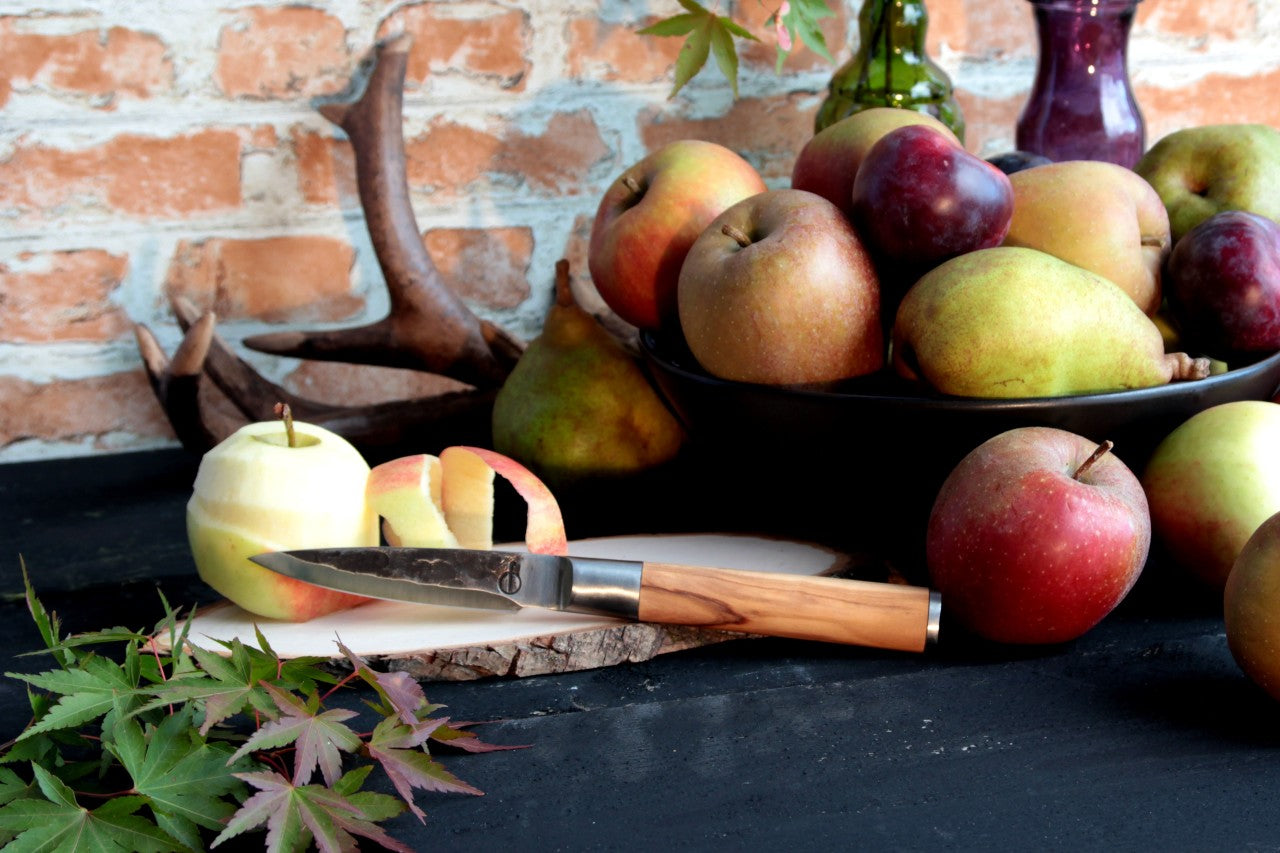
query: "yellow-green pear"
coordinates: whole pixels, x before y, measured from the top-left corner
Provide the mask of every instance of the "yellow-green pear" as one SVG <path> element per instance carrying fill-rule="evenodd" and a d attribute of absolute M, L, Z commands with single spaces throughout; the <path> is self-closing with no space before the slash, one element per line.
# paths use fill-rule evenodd
<path fill-rule="evenodd" d="M 568 282 L 567 266 L 562 262 L 557 266 L 556 297 L 538 337 L 531 342 L 495 398 L 492 419 L 494 450 L 519 460 L 553 488 L 584 481 L 630 475 L 660 466 L 676 457 L 686 437 L 683 428 L 655 391 L 634 354 L 627 350 L 590 314 L 577 305 Z"/>
<path fill-rule="evenodd" d="M 1122 289 L 1107 279 L 1036 249 L 1004 246 L 967 253 L 946 262 L 924 275 L 907 293 L 897 312 L 892 339 L 893 366 L 898 374 L 921 381 L 946 394 L 987 398 L 1015 398 L 1059 396 L 1158 386 L 1174 380 L 1202 378 L 1209 374 L 1209 362 L 1180 353 L 1166 354 L 1161 331 Z"/>

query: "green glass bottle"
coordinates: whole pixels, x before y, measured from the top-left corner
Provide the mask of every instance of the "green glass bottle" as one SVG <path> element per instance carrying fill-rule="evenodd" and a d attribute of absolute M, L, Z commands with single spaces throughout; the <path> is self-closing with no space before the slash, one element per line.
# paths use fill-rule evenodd
<path fill-rule="evenodd" d="M 815 117 L 815 132 L 862 109 L 886 106 L 916 110 L 937 117 L 963 141 L 964 123 L 961 108 L 955 99 L 950 78 L 926 53 L 927 11 L 923 0 L 865 0 L 859 14 L 859 42 L 855 55 L 835 72 L 828 87 L 828 94 Z"/>

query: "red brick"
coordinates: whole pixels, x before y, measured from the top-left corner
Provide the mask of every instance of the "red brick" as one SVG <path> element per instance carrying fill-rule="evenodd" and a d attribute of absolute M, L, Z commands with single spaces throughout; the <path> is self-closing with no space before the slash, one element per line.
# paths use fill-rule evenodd
<path fill-rule="evenodd" d="M 731 105 L 723 115 L 701 119 L 689 119 L 669 114 L 669 109 L 660 107 L 644 110 L 637 117 L 637 131 L 648 150 L 652 151 L 671 141 L 689 138 L 716 142 L 738 152 L 754 165 L 765 179 L 789 178 L 796 155 L 812 135 L 813 116 L 818 104 L 808 92 L 761 98 L 740 98 Z"/>
<path fill-rule="evenodd" d="M 424 244 L 437 267 L 455 292 L 467 300 L 495 308 L 515 308 L 529 297 L 529 267 L 534 241 L 529 228 L 508 227 L 488 229 L 433 229 L 424 236 Z"/>
<path fill-rule="evenodd" d="M 492 170 L 494 161 L 502 146 L 501 140 L 488 132 L 451 122 L 441 117 L 431 120 L 425 134 L 406 140 L 406 168 L 410 185 L 416 188 L 434 190 L 462 190 Z"/>
<path fill-rule="evenodd" d="M 584 110 L 573 113 L 559 113 L 552 116 L 541 134 L 529 136 L 515 130 L 505 137 L 496 161 L 497 169 L 502 173 L 521 176 L 535 189 L 542 189 L 558 195 L 573 195 L 581 192 L 584 176 L 590 168 L 610 155 L 612 151 L 605 143 L 590 113 Z"/>
<path fill-rule="evenodd" d="M 163 412 L 155 398 L 145 373 L 140 367 L 138 370 L 79 379 L 37 383 L 13 377 L 0 376 L 0 397 L 5 403 L 0 409 L 0 448 L 21 440 L 76 441 L 92 439 L 93 447 L 110 450 L 113 432 L 154 439 L 173 439 L 173 433 Z"/>
<path fill-rule="evenodd" d="M 140 218 L 177 217 L 234 209 L 240 205 L 240 137 L 236 132 L 209 129 L 175 137 L 154 137 L 123 134 L 98 146 L 73 151 L 38 145 L 18 148 L 6 159 L 0 161 L 0 210 L 7 208 L 21 218 L 39 221 L 63 217 L 66 206 L 85 204 Z"/>
<path fill-rule="evenodd" d="M 463 194 L 473 184 L 490 175 L 507 176 L 522 180 L 533 188 L 559 195 L 572 195 L 581 192 L 587 171 L 610 154 L 589 112 L 552 115 L 543 134 L 529 135 L 513 128 L 501 137 L 440 118 L 433 120 L 424 134 L 406 141 L 407 168 L 410 185 L 417 189 Z"/>
<path fill-rule="evenodd" d="M 0 106 L 4 105 L 12 91 L 44 90 L 59 91 L 95 96 L 97 107 L 114 107 L 119 96 L 147 98 L 170 89 L 173 83 L 173 67 L 165 44 L 154 35 L 118 27 L 101 30 L 89 30 L 63 35 L 47 35 L 20 31 L 21 18 L 0 18 Z"/>
<path fill-rule="evenodd" d="M 104 342 L 126 337 L 131 333 L 132 325 L 126 314 L 110 301 L 129 267 L 127 258 L 100 250 L 86 250 L 23 255 L 17 263 L 0 267 L 0 340 L 28 343 L 72 341 Z"/>
<path fill-rule="evenodd" d="M 320 10 L 303 6 L 286 6 L 281 8 L 251 7 L 239 10 L 233 22 L 224 27 L 220 34 L 215 81 L 221 90 L 229 96 L 269 99 L 286 99 L 332 93 L 342 89 L 351 71 L 351 58 L 346 46 L 346 30 L 341 20 Z"/>
<path fill-rule="evenodd" d="M 568 23 L 567 36 L 569 41 L 567 59 L 568 74 L 571 78 L 595 81 L 649 83 L 669 79 L 683 42 L 682 38 L 672 37 L 641 36 L 635 31 L 657 19 L 652 18 L 642 23 L 632 24 L 611 23 L 594 16 L 572 18 Z"/>
<path fill-rule="evenodd" d="M 1148 28 L 1203 44 L 1209 40 L 1234 40 L 1257 29 L 1259 5 L 1249 0 L 1216 0 L 1212 3 L 1206 3 L 1201 0 L 1148 0 L 1139 4 L 1136 19 L 1136 27 Z"/>
<path fill-rule="evenodd" d="M 299 191 L 305 201 L 311 204 L 358 204 L 358 187 L 355 175 L 355 160 L 351 145 L 347 140 L 295 127 L 292 144 L 297 167 Z"/>
<path fill-rule="evenodd" d="M 927 51 L 935 60 L 942 56 L 944 44 L 948 50 L 974 57 L 993 59 L 1020 59 L 1035 58 L 1037 51 L 1035 28 L 1030 4 L 1022 0 L 994 3 L 989 0 L 931 0 L 927 5 L 929 16 L 926 44 Z"/>
<path fill-rule="evenodd" d="M 1262 123 L 1280 129 L 1280 69 L 1267 72 L 1239 75 L 1210 73 L 1187 85 L 1174 88 L 1163 88 L 1153 85 L 1138 84 L 1135 88 L 1136 97 L 1147 121 L 1147 144 L 1151 145 L 1167 133 L 1188 126 L 1225 123 Z"/>
<path fill-rule="evenodd" d="M 314 400 L 336 404 L 358 406 L 397 400 L 413 399 L 467 389 L 466 385 L 445 377 L 413 370 L 349 364 L 337 362 L 307 361 L 287 375 L 282 383 L 288 390 Z"/>
<path fill-rule="evenodd" d="M 187 296 L 202 308 L 211 307 L 222 319 L 253 318 L 270 322 L 317 322 L 343 320 L 363 308 L 363 300 L 351 292 L 350 277 L 354 256 L 353 248 L 341 240 L 319 236 L 289 236 L 247 240 L 214 238 L 198 242 L 182 241 L 169 267 L 166 286 L 170 292 Z"/>
<path fill-rule="evenodd" d="M 522 91 L 531 67 L 529 55 L 532 36 L 529 18 L 526 12 L 487 3 L 454 4 L 430 2 L 402 7 L 389 16 L 379 31 L 379 38 L 403 30 L 414 37 L 406 70 L 406 83 L 419 85 L 433 75 L 462 74 L 496 84 L 501 88 Z M 456 14 L 452 6 L 463 6 L 466 16 Z"/>

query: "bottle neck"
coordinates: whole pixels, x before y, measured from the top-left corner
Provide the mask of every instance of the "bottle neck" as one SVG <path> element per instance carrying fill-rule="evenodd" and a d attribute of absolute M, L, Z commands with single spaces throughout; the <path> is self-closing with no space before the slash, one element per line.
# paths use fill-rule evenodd
<path fill-rule="evenodd" d="M 870 59 L 889 61 L 896 59 L 909 64 L 923 64 L 926 60 L 925 46 L 928 23 L 928 12 L 923 2 L 896 2 L 880 0 L 865 0 L 859 15 L 859 29 L 863 53 Z"/>
<path fill-rule="evenodd" d="M 1063 2 L 1032 2 L 1040 49 L 1038 75 L 1065 76 L 1084 79 L 1095 77 L 1101 86 L 1106 79 L 1127 78 L 1127 48 L 1134 12 L 1134 2 L 1104 3 L 1085 5 Z"/>

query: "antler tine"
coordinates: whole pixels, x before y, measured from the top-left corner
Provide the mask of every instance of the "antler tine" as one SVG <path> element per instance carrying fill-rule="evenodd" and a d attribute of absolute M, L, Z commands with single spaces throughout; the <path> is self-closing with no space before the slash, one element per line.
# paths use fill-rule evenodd
<path fill-rule="evenodd" d="M 135 324 L 135 336 L 151 385 L 183 447 L 201 454 L 250 421 L 269 418 L 276 402 L 287 402 L 296 416 L 339 433 L 364 451 L 397 450 L 412 444 L 426 446 L 488 442 L 492 404 L 497 390 L 467 390 L 423 398 L 346 407 L 325 404 L 301 397 L 262 377 L 251 366 L 231 353 L 215 332 L 216 316 L 212 311 L 199 312 L 190 301 L 177 296 L 170 301 L 185 336 L 171 359 L 167 357 L 151 330 L 143 324 Z"/>
<path fill-rule="evenodd" d="M 348 134 L 355 156 L 358 187 L 366 222 L 389 292 L 391 307 L 388 317 L 366 326 L 341 330 L 272 333 L 250 337 L 243 342 L 254 350 L 297 357 L 411 368 L 443 375 L 480 387 L 497 387 L 503 382 L 523 350 L 523 344 L 499 327 L 477 318 L 445 282 L 423 245 L 409 196 L 402 123 L 403 85 L 411 36 L 402 33 L 377 44 L 374 65 L 362 94 L 353 102 L 324 104 L 318 111 Z"/>
<path fill-rule="evenodd" d="M 233 353 L 213 328 L 210 320 L 207 354 L 203 358 L 203 371 L 226 395 L 233 404 L 251 421 L 270 417 L 277 402 L 287 403 L 296 417 L 302 420 L 313 420 L 321 415 L 342 408 L 322 403 L 299 396 L 260 375 L 252 366 Z M 212 317 L 212 311 L 202 315 L 191 301 L 181 296 L 173 296 L 171 300 L 172 309 L 182 329 L 195 328 L 196 318 Z"/>
<path fill-rule="evenodd" d="M 214 315 L 210 312 L 200 317 L 189 327 L 172 359 L 167 357 L 151 330 L 141 323 L 134 326 L 136 340 L 152 388 L 181 444 L 189 451 L 201 452 L 221 440 L 249 421 L 244 414 L 213 386 L 203 374 L 203 365 L 213 339 Z"/>

